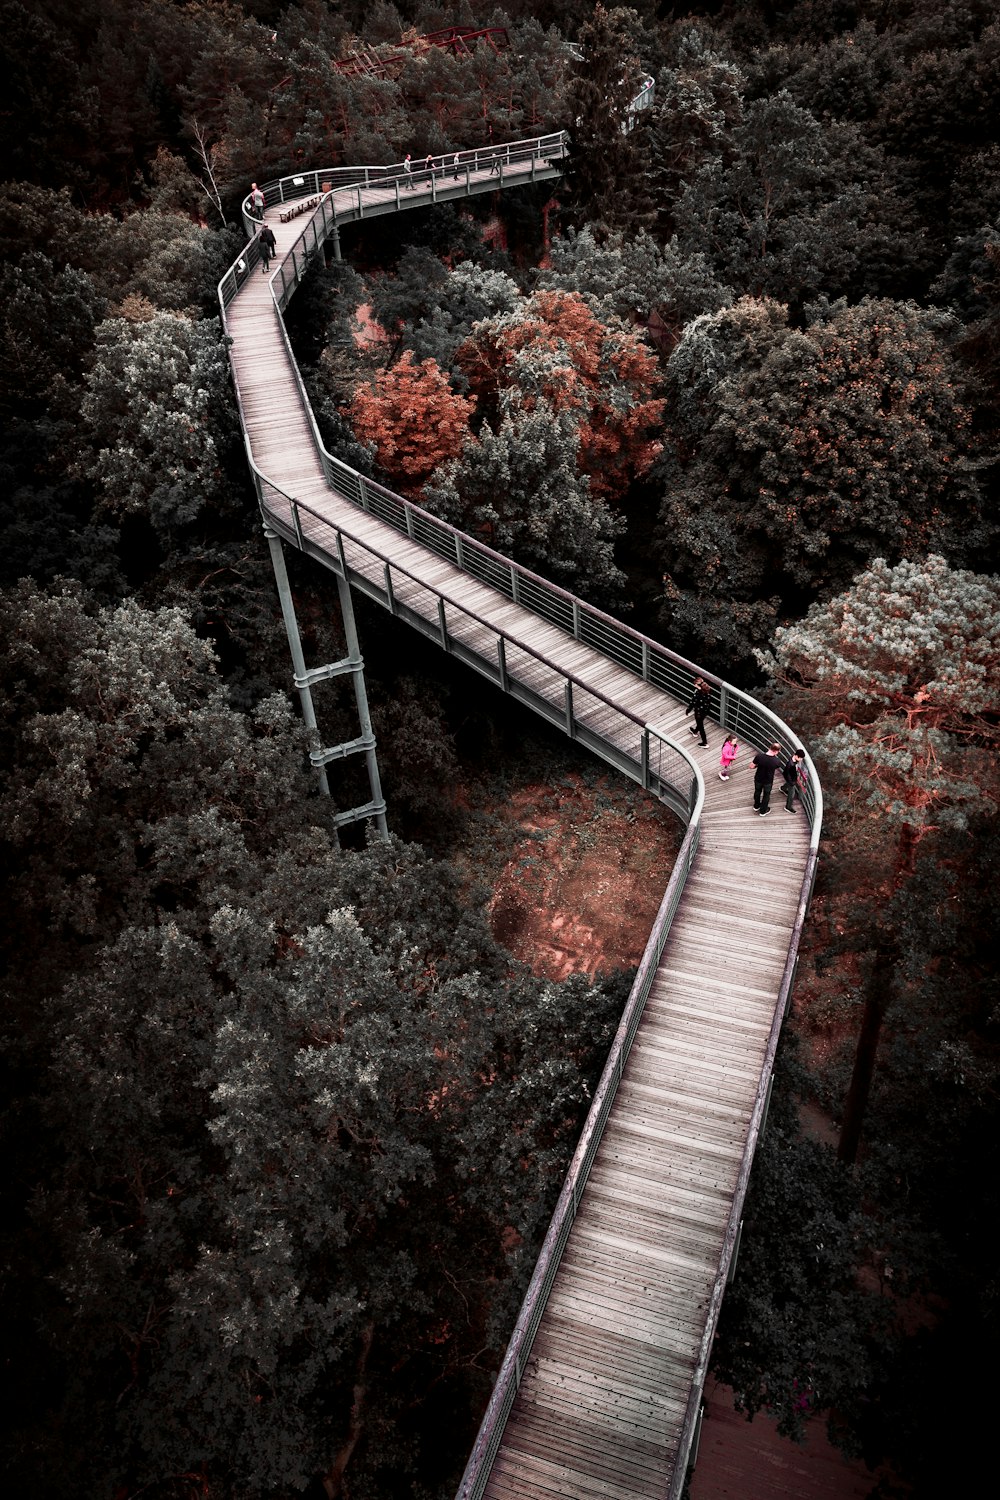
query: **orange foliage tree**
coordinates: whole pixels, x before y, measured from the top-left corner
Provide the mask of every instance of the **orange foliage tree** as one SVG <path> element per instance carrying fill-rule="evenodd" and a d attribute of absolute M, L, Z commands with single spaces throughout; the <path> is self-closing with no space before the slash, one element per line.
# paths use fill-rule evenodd
<path fill-rule="evenodd" d="M 418 363 L 408 350 L 396 365 L 379 372 L 372 384 L 357 388 L 350 409 L 350 419 L 359 441 L 374 444 L 377 462 L 390 481 L 406 494 L 416 495 L 437 467 L 447 460 L 457 457 L 470 430 L 468 423 L 476 401 L 453 393 L 446 377 L 432 358 Z"/>
<path fill-rule="evenodd" d="M 654 396 L 658 363 L 639 333 L 617 318 L 599 319 L 579 295 L 556 290 L 538 291 L 516 310 L 479 323 L 457 353 L 457 363 L 469 380 L 470 388 L 495 425 L 515 410 L 531 411 L 543 400 L 557 413 L 571 413 L 580 433 L 579 468 L 589 477 L 592 493 L 614 500 L 623 494 L 632 478 L 646 471 L 661 449 L 653 434 L 661 420 L 664 402 Z"/>

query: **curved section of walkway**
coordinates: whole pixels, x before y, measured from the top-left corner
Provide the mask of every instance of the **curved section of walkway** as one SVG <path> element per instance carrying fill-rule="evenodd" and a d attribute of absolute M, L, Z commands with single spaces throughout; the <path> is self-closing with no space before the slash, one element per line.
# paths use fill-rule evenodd
<path fill-rule="evenodd" d="M 463 153 L 460 176 L 414 183 L 393 169 L 352 169 L 350 182 L 324 171 L 267 185 L 267 217 L 279 245 L 274 272 L 263 274 L 253 241 L 219 287 L 250 463 L 267 529 L 308 554 L 662 798 L 688 827 L 623 1018 L 462 1483 L 461 1497 L 678 1498 L 695 1441 L 710 1347 L 738 1233 L 739 1220 L 815 869 L 823 802 L 813 768 L 803 810 L 793 819 L 778 800 L 768 820 L 755 816 L 746 747 L 740 770 L 725 784 L 716 777 L 721 725 L 748 745 L 797 744 L 791 731 L 751 697 L 712 677 L 714 724 L 706 750 L 692 739 L 684 712 L 696 666 L 362 477 L 322 448 L 280 316 L 310 262 L 345 221 L 555 175 L 566 146 L 560 136 L 503 146 L 502 173 L 481 153 Z"/>

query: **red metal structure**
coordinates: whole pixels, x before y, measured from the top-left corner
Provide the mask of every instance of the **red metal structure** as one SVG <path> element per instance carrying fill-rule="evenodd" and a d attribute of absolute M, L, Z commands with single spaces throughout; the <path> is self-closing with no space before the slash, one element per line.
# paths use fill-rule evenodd
<path fill-rule="evenodd" d="M 386 53 L 369 46 L 332 63 L 336 69 L 350 76 L 368 75 L 373 77 L 396 76 L 409 59 L 434 47 L 456 55 L 471 54 L 477 44 L 484 42 L 496 52 L 506 49 L 509 44 L 506 28 L 500 27 L 477 28 L 461 26 L 452 26 L 428 34 L 406 33 L 400 38 L 400 46 Z"/>

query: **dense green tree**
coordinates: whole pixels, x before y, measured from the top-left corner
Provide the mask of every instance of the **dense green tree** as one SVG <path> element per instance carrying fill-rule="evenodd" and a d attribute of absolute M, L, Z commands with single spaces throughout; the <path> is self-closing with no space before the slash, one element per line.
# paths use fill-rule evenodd
<path fill-rule="evenodd" d="M 496 432 L 485 423 L 476 438 L 467 442 L 460 458 L 438 472 L 424 494 L 427 506 L 460 528 L 482 537 L 490 546 L 580 594 L 603 603 L 621 602 L 625 578 L 614 562 L 614 540 L 624 529 L 620 517 L 593 492 L 587 478 L 580 471 L 580 432 L 570 413 L 553 411 L 543 399 L 533 409 L 505 415 Z"/>
<path fill-rule="evenodd" d="M 737 64 L 717 51 L 698 28 L 693 26 L 681 33 L 675 66 L 661 69 L 656 80 L 656 91 L 648 122 L 650 169 L 655 191 L 658 221 L 662 229 L 669 232 L 673 229 L 675 206 L 685 186 L 708 161 L 724 163 L 733 158 L 737 150 L 733 132 L 743 115 L 744 74 Z"/>
<path fill-rule="evenodd" d="M 775 660 L 783 678 L 799 685 L 798 707 L 828 727 L 813 747 L 826 779 L 849 801 L 854 822 L 853 837 L 870 846 L 887 845 L 881 883 L 884 898 L 898 895 L 913 876 L 919 842 L 939 829 L 965 829 L 970 815 L 992 802 L 1000 656 L 1000 588 L 996 579 L 951 569 L 941 557 L 932 556 L 923 561 L 904 561 L 892 569 L 879 560 L 827 605 L 813 605 L 801 623 L 776 632 Z M 874 1069 L 881 1025 L 890 1002 L 898 956 L 898 937 L 879 922 L 872 934 L 873 954 L 853 1079 L 844 1110 L 840 1152 L 846 1161 L 855 1160 Z"/>
<path fill-rule="evenodd" d="M 632 239 L 614 233 L 599 240 L 589 226 L 578 233 L 570 229 L 565 237 L 553 240 L 548 266 L 537 274 L 537 285 L 543 289 L 555 288 L 580 295 L 602 320 L 610 316 L 648 323 L 653 313 L 670 328 L 679 331 L 690 319 L 702 313 L 713 312 L 733 299 L 729 290 L 716 281 L 703 255 L 684 256 L 673 241 L 662 247 L 643 229 Z"/>
<path fill-rule="evenodd" d="M 634 10 L 619 8 L 608 10 L 598 3 L 590 20 L 580 28 L 579 44 L 584 54 L 567 99 L 572 147 L 565 178 L 565 210 L 568 221 L 580 226 L 590 222 L 602 232 L 620 230 L 632 234 L 652 218 L 652 210 L 645 170 L 642 114 L 632 118 L 629 106 L 642 87 L 643 71 L 637 50 L 638 16 Z"/>
<path fill-rule="evenodd" d="M 456 874 L 393 840 L 349 856 L 336 851 L 324 801 L 307 796 L 295 720 L 274 697 L 248 718 L 232 710 L 207 648 L 175 610 L 93 609 L 75 589 L 46 596 L 24 584 L 3 603 L 4 816 L 8 959 L 20 977 L 7 1014 L 19 1027 L 18 1114 L 38 1127 L 6 1160 L 30 1215 L 14 1226 L 45 1249 L 36 1264 L 5 1240 L 7 1315 L 23 1323 L 34 1399 L 15 1403 L 10 1472 L 40 1497 L 70 1485 L 112 1495 L 120 1484 L 179 1488 L 197 1479 L 219 1496 L 292 1495 L 321 1472 L 387 1493 L 450 1478 L 461 1459 L 411 1437 L 411 1410 L 444 1382 L 460 1411 L 480 1385 L 473 1363 L 486 1346 L 497 1353 L 547 1215 L 586 1097 L 585 1077 L 609 1039 L 619 989 L 542 985 L 510 966 Z"/>
<path fill-rule="evenodd" d="M 837 123 L 825 126 L 784 92 L 749 104 L 732 132 L 731 157 L 711 156 L 686 186 L 673 211 L 682 250 L 705 254 L 720 281 L 755 295 L 769 295 L 796 304 L 821 292 L 834 295 L 850 292 L 860 285 L 870 292 L 895 293 L 900 275 L 900 246 L 905 244 L 904 261 L 908 268 L 920 262 L 920 248 L 904 204 L 900 203 L 879 151 L 869 146 L 857 126 Z"/>
<path fill-rule="evenodd" d="M 6 352 L 0 386 L 0 400 L 6 408 L 36 409 L 41 399 L 48 395 L 53 411 L 73 410 L 73 397 L 67 389 L 68 382 L 78 384 L 83 364 L 94 346 L 95 330 L 105 307 L 89 276 L 68 266 L 58 272 L 50 259 L 32 250 L 8 271 L 6 295 L 0 317 L 0 332 Z"/>
<path fill-rule="evenodd" d="M 80 411 L 93 452 L 83 463 L 95 480 L 105 509 L 113 515 L 143 515 L 166 541 L 208 507 L 221 510 L 234 506 L 237 492 L 230 476 L 237 429 L 231 401 L 225 352 L 216 319 L 199 321 L 160 312 L 134 323 L 122 318 L 107 321 L 96 330 L 97 351 Z"/>
<path fill-rule="evenodd" d="M 988 145 L 998 145 L 997 120 L 988 103 L 1000 83 L 1000 34 L 995 15 L 986 4 L 950 4 L 943 8 L 917 7 L 909 26 L 902 26 L 894 39 L 896 54 L 903 64 L 892 84 L 884 90 L 874 130 L 890 155 L 897 159 L 910 196 L 922 212 L 932 234 L 939 234 L 942 220 L 947 221 L 950 184 L 959 163 Z"/>
<path fill-rule="evenodd" d="M 463 262 L 448 274 L 447 280 L 442 284 L 439 302 L 428 315 L 405 327 L 402 336 L 402 343 L 419 360 L 432 358 L 442 370 L 451 371 L 453 380 L 460 385 L 464 378 L 454 366 L 458 349 L 471 333 L 475 323 L 512 312 L 520 303 L 520 290 L 513 278 L 502 271 L 478 265 L 473 262 Z"/>
<path fill-rule="evenodd" d="M 773 44 L 755 57 L 749 67 L 747 86 L 752 96 L 771 94 L 785 88 L 799 105 L 821 120 L 846 120 L 861 123 L 872 120 L 881 110 L 885 90 L 899 78 L 902 66 L 891 31 L 878 29 L 872 20 L 865 19 L 849 30 L 843 30 L 817 44 L 816 38 Z"/>
<path fill-rule="evenodd" d="M 866 560 L 886 550 L 893 559 L 918 554 L 935 542 L 957 561 L 986 556 L 989 538 L 975 476 L 963 461 L 970 452 L 970 416 L 949 344 L 949 321 L 912 305 L 867 301 L 857 307 L 817 304 L 804 330 L 789 327 L 786 310 L 775 303 L 744 298 L 732 308 L 695 320 L 686 330 L 667 367 L 668 439 L 659 471 L 665 482 L 661 519 L 668 598 L 678 623 L 740 655 L 740 634 L 728 612 L 733 604 L 756 607 L 769 597 L 791 602 L 845 581 Z"/>
<path fill-rule="evenodd" d="M 664 403 L 654 393 L 658 384 L 657 361 L 641 336 L 613 314 L 599 320 L 579 295 L 541 289 L 510 313 L 477 323 L 456 357 L 481 408 L 495 427 L 508 414 L 534 411 L 542 401 L 554 412 L 571 414 L 579 432 L 579 465 L 597 495 L 618 498 L 632 477 L 645 472 L 659 451 L 655 433 Z"/>
<path fill-rule="evenodd" d="M 96 134 L 97 92 L 83 80 L 69 39 L 42 14 L 38 6 L 25 6 L 17 0 L 6 0 L 0 12 L 0 56 L 4 78 L 8 79 L 3 116 L 3 158 L 5 176 L 55 188 L 88 183 L 88 171 Z"/>

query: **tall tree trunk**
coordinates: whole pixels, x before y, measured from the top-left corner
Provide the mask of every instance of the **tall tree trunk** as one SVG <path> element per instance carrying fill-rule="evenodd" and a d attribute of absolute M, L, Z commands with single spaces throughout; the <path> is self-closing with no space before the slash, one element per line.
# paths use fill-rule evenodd
<path fill-rule="evenodd" d="M 838 1152 L 839 1159 L 851 1166 L 856 1161 L 873 1078 L 882 1025 L 892 994 L 893 977 L 898 959 L 897 933 L 880 929 L 866 993 L 865 1005 L 856 1051 L 851 1081 L 845 1103 Z M 894 896 L 914 872 L 917 846 L 917 839 L 913 825 L 907 821 L 902 824 L 895 849 L 890 891 Z"/>
<path fill-rule="evenodd" d="M 365 1402 L 367 1391 L 365 1376 L 367 1363 L 374 1337 L 374 1323 L 369 1323 L 364 1330 L 356 1370 L 356 1376 L 348 1435 L 334 1459 L 322 1482 L 324 1490 L 331 1500 L 341 1495 L 345 1471 L 363 1431 Z"/>
<path fill-rule="evenodd" d="M 895 965 L 895 953 L 891 942 L 879 941 L 867 986 L 862 1022 L 857 1044 L 851 1081 L 845 1103 L 837 1154 L 841 1161 L 853 1166 L 856 1160 L 874 1072 L 882 1024 L 892 993 L 892 977 Z"/>

